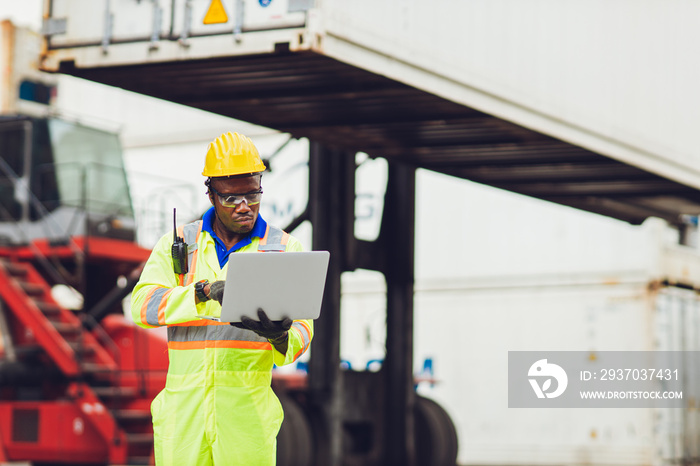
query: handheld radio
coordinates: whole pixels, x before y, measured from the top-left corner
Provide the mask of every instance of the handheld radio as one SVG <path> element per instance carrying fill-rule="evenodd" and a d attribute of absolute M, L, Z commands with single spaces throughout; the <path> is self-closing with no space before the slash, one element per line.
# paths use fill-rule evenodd
<path fill-rule="evenodd" d="M 188 264 L 187 259 L 188 249 L 187 245 L 182 238 L 177 235 L 176 216 L 176 210 L 174 207 L 173 212 L 173 223 L 174 227 L 173 234 L 173 243 L 171 252 L 172 256 L 174 273 L 179 274 L 186 274 L 188 271 Z"/>

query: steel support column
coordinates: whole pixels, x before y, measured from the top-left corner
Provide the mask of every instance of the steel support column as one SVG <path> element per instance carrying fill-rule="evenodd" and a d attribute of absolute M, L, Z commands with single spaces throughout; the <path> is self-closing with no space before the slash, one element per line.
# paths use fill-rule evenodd
<path fill-rule="evenodd" d="M 391 162 L 380 235 L 375 242 L 358 241 L 354 236 L 355 170 L 355 153 L 327 148 L 312 141 L 310 151 L 309 217 L 313 226 L 313 250 L 330 250 L 331 257 L 320 318 L 315 321 L 315 333 L 309 366 L 309 402 L 317 427 L 318 442 L 316 465 L 338 466 L 343 462 L 344 390 L 351 396 L 360 386 L 343 387 L 343 374 L 340 369 L 340 319 L 341 273 L 361 267 L 379 271 L 385 275 L 387 286 L 387 321 L 386 356 L 381 373 L 385 393 L 382 403 L 384 408 L 376 425 L 382 429 L 381 439 L 382 465 L 415 466 L 413 411 L 415 395 L 413 388 L 413 296 L 414 274 L 415 168 Z"/>
<path fill-rule="evenodd" d="M 385 257 L 383 262 L 387 288 L 387 322 L 386 355 L 383 369 L 386 382 L 385 407 L 385 464 L 395 466 L 415 466 L 413 407 L 415 400 L 415 394 L 413 386 L 413 309 L 414 277 L 415 169 L 406 165 L 390 163 L 388 180 L 380 239 Z"/>
<path fill-rule="evenodd" d="M 330 261 L 320 318 L 315 321 L 315 332 L 309 364 L 309 381 L 310 403 L 322 428 L 317 430 L 325 437 L 319 441 L 316 464 L 324 466 L 340 466 L 342 458 L 342 389 L 340 363 L 340 280 L 342 272 L 347 269 L 348 253 L 354 234 L 354 153 L 330 149 L 312 141 L 310 149 L 309 172 L 309 213 L 313 228 L 313 249 L 330 251 Z"/>

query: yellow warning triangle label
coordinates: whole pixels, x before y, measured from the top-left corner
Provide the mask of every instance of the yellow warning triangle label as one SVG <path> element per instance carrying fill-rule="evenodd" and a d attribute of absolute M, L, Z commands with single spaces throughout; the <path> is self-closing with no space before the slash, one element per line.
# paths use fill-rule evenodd
<path fill-rule="evenodd" d="M 224 23 L 228 22 L 228 17 L 224 7 L 221 0 L 212 0 L 207 12 L 203 20 L 203 24 L 217 24 Z"/>

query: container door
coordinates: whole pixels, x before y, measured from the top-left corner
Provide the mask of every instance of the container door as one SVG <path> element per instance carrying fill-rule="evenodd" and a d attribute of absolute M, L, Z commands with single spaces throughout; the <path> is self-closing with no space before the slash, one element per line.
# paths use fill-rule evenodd
<path fill-rule="evenodd" d="M 293 27 L 303 27 L 306 19 L 306 11 L 310 2 L 303 4 L 286 0 L 175 0 L 174 4 L 173 27 L 173 34 L 178 37 L 191 37 L 226 34 Z M 221 11 L 225 11 L 226 23 L 205 24 L 205 19 L 212 10 Z"/>
<path fill-rule="evenodd" d="M 246 0 L 243 21 L 244 30 L 256 30 L 305 26 L 305 11 L 310 5 L 302 2 L 290 0 Z"/>
<path fill-rule="evenodd" d="M 686 409 L 660 409 L 657 416 L 657 443 L 661 457 L 665 462 L 677 464 L 700 456 L 700 415 L 697 408 L 700 400 L 700 340 L 700 299 L 696 291 L 672 286 L 663 288 L 657 294 L 655 318 L 657 350 L 673 352 L 673 364 L 680 369 L 679 374 L 683 382 L 683 395 L 686 405 Z"/>
<path fill-rule="evenodd" d="M 51 48 L 91 45 L 107 45 L 113 43 L 141 41 L 149 42 L 168 37 L 170 30 L 171 8 L 171 0 L 52 0 L 51 5 L 51 14 L 53 33 L 49 42 Z M 65 19 L 65 32 L 61 32 L 64 28 L 59 25 Z"/>
<path fill-rule="evenodd" d="M 306 11 L 312 4 L 311 0 L 140 0 L 51 0 L 51 21 L 44 28 L 52 31 L 49 42 L 50 49 L 91 45 L 102 45 L 107 47 L 111 44 L 131 42 L 149 42 L 153 44 L 160 40 L 185 40 L 191 37 L 231 34 L 242 32 L 295 27 L 303 27 L 306 19 Z M 215 17 L 217 22 L 207 21 Z"/>
<path fill-rule="evenodd" d="M 187 37 L 228 34 L 232 34 L 236 23 L 236 16 L 240 1 L 232 0 L 220 0 L 216 1 L 206 0 L 175 0 L 173 3 L 173 35 L 180 38 Z M 225 22 L 218 23 L 204 24 L 205 19 L 211 10 L 213 14 L 217 11 L 222 12 L 213 16 L 219 16 L 219 20 L 226 18 Z"/>

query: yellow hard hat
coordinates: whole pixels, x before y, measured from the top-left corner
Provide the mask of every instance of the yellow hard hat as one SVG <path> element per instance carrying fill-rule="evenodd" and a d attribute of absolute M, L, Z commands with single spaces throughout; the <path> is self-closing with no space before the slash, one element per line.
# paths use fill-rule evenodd
<path fill-rule="evenodd" d="M 263 172 L 266 168 L 260 157 L 258 150 L 250 139 L 246 136 L 235 133 L 228 132 L 221 135 L 209 144 L 205 160 L 205 164 L 202 175 L 209 177 L 223 177 Z"/>

